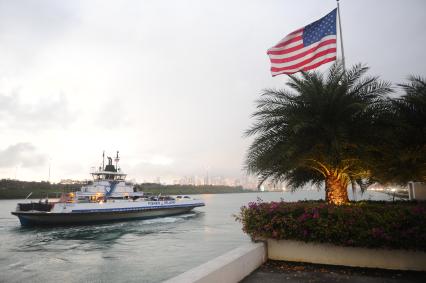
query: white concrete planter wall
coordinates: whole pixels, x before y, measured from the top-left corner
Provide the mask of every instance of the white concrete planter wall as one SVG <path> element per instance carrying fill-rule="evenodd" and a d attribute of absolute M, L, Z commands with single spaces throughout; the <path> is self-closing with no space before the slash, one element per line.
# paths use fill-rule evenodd
<path fill-rule="evenodd" d="M 346 247 L 337 246 L 329 244 L 305 243 L 305 242 L 286 240 L 279 240 L 267 239 L 267 248 L 268 258 L 274 260 L 279 260 L 303 262 L 322 264 L 341 265 L 357 267 L 380 268 L 386 269 L 409 270 L 426 271 L 426 253 L 422 252 L 401 250 L 392 250 Z"/>
<path fill-rule="evenodd" d="M 218 282 L 223 283 L 235 283 L 240 281 L 247 276 L 265 262 L 267 258 L 265 244 L 263 243 L 250 243 L 235 249 L 204 264 L 183 273 L 166 281 L 168 283 L 216 283 Z"/>
<path fill-rule="evenodd" d="M 418 182 L 409 182 L 408 185 L 409 199 L 412 200 L 426 200 L 426 183 Z"/>

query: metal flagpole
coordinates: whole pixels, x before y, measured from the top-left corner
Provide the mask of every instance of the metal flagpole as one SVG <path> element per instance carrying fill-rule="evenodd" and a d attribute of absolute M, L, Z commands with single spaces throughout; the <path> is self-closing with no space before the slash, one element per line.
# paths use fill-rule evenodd
<path fill-rule="evenodd" d="M 342 34 L 341 19 L 340 15 L 341 15 L 339 4 L 339 0 L 335 0 L 337 1 L 338 19 L 339 25 L 340 41 L 341 45 L 342 61 L 343 68 L 345 71 L 345 58 L 344 54 L 343 39 Z"/>

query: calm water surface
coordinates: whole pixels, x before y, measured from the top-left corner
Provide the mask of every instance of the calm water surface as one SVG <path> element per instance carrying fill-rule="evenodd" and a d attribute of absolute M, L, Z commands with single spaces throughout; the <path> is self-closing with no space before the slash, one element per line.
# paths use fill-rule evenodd
<path fill-rule="evenodd" d="M 15 209 L 18 200 L 0 200 L 0 282 L 160 282 L 205 262 L 251 240 L 241 230 L 241 224 L 236 222 L 232 215 L 238 212 L 241 206 L 259 198 L 268 201 L 284 199 L 288 201 L 323 198 L 324 193 L 315 191 L 299 191 L 295 193 L 288 192 L 203 195 L 195 196 L 206 201 L 206 206 L 184 215 L 154 219 L 85 226 L 46 228 L 22 228 L 17 218 L 9 213 Z M 379 193 L 365 193 L 363 199 L 390 199 L 387 195 Z"/>

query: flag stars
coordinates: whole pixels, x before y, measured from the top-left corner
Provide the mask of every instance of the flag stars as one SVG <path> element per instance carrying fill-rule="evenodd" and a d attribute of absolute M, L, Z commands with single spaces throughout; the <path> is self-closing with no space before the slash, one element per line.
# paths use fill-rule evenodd
<path fill-rule="evenodd" d="M 303 39 L 304 46 L 307 46 L 313 43 L 318 41 L 325 36 L 330 35 L 336 34 L 336 9 L 321 19 L 305 27 L 302 35 Z"/>

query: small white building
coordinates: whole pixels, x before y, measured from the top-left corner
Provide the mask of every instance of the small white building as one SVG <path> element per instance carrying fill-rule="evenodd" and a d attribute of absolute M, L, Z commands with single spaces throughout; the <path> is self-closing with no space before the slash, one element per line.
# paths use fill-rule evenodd
<path fill-rule="evenodd" d="M 408 185 L 409 199 L 412 200 L 426 200 L 426 183 L 418 182 L 409 182 Z"/>

